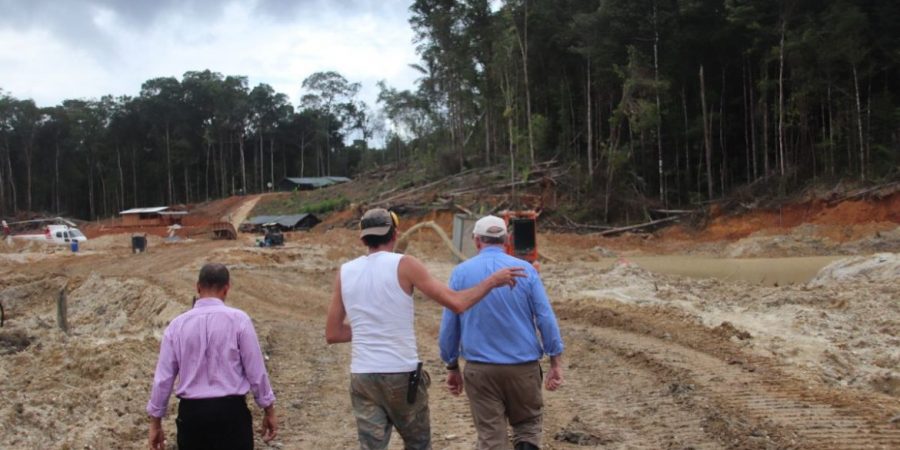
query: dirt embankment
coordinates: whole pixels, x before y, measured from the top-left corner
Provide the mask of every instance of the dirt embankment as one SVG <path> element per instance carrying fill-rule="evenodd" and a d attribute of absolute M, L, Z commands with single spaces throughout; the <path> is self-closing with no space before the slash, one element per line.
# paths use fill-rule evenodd
<path fill-rule="evenodd" d="M 830 244 L 846 244 L 868 238 L 876 234 L 895 230 L 900 223 L 900 192 L 893 192 L 881 197 L 859 200 L 846 200 L 833 203 L 821 197 L 776 208 L 760 208 L 733 214 L 726 214 L 714 208 L 710 213 L 712 219 L 699 229 L 681 226 L 670 227 L 658 234 L 662 238 L 672 240 L 687 240 L 697 243 L 713 241 L 735 241 L 755 237 L 762 238 L 782 236 L 792 236 L 797 239 L 816 238 Z"/>
<path fill-rule="evenodd" d="M 139 279 L 120 279 L 94 274 L 84 280 L 68 279 L 60 274 L 52 277 L 31 277 L 0 291 L 0 299 L 9 315 L 7 323 L 0 332 L 0 353 L 5 354 L 0 365 L 0 377 L 3 381 L 3 399 L 0 403 L 0 416 L 4 417 L 0 447 L 13 449 L 58 448 L 122 448 L 124 442 L 139 442 L 143 439 L 145 422 L 138 413 L 141 403 L 146 401 L 148 369 L 152 368 L 160 329 L 185 308 L 163 289 Z M 57 329 L 56 301 L 61 292 L 66 292 L 68 309 L 68 335 Z"/>

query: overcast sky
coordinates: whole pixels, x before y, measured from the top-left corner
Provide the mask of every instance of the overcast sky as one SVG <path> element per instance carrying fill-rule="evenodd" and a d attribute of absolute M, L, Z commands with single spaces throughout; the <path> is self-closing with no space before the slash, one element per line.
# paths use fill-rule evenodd
<path fill-rule="evenodd" d="M 142 82 L 154 77 L 169 76 L 180 78 L 185 71 L 209 69 L 227 75 L 248 75 L 250 88 L 262 82 L 287 95 L 293 104 L 299 104 L 302 80 L 315 71 L 336 70 L 351 81 L 363 83 L 362 99 L 375 108 L 376 82 L 383 79 L 396 88 L 411 88 L 418 74 L 408 66 L 417 62 L 409 22 L 408 0 L 0 0 L 0 89 L 19 99 L 33 98 L 39 106 L 55 105 L 68 98 L 98 98 L 105 94 L 137 96 Z"/>

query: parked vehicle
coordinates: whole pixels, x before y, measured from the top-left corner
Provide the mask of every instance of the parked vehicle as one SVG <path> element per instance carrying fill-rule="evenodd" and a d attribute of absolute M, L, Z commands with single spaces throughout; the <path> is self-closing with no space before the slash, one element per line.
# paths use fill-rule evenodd
<path fill-rule="evenodd" d="M 35 241 L 61 245 L 71 245 L 73 241 L 80 243 L 88 240 L 83 233 L 73 223 L 61 218 L 53 218 L 49 219 L 40 219 L 7 223 L 4 219 L 2 222 L 4 237 L 18 240 Z M 14 231 L 17 226 L 24 229 L 21 231 Z M 49 223 L 45 225 L 41 226 L 42 223 Z"/>

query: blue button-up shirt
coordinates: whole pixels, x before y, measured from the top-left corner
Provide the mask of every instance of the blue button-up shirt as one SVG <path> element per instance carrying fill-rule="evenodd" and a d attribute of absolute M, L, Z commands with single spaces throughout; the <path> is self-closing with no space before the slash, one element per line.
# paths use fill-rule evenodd
<path fill-rule="evenodd" d="M 480 302 L 459 315 L 444 309 L 439 339 L 440 352 L 443 360 L 448 363 L 457 359 L 460 355 L 467 361 L 498 364 L 516 364 L 539 360 L 544 353 L 555 357 L 563 352 L 563 345 L 557 321 L 538 273 L 530 263 L 506 254 L 500 246 L 487 246 L 479 254 L 456 267 L 451 276 L 449 286 L 455 290 L 467 289 L 476 285 L 494 272 L 505 267 L 516 266 L 525 267 L 526 278 L 518 278 L 515 288 L 502 287 L 494 289 Z"/>

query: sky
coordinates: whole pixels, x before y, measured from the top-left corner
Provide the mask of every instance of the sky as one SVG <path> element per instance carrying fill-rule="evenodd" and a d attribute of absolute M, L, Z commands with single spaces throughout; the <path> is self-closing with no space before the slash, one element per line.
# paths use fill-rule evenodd
<path fill-rule="evenodd" d="M 0 0 L 0 90 L 19 99 L 32 98 L 39 106 L 51 106 L 73 98 L 98 98 L 106 94 L 138 96 L 142 82 L 155 77 L 172 76 L 179 78 L 187 71 L 208 69 L 227 75 L 247 75 L 250 88 L 260 83 L 269 83 L 276 91 L 286 94 L 294 105 L 299 104 L 302 80 L 316 71 L 336 70 L 350 81 L 362 83 L 361 98 L 374 108 L 379 79 L 399 89 L 412 89 L 418 74 L 408 66 L 418 62 L 409 22 L 409 0 Z"/>

